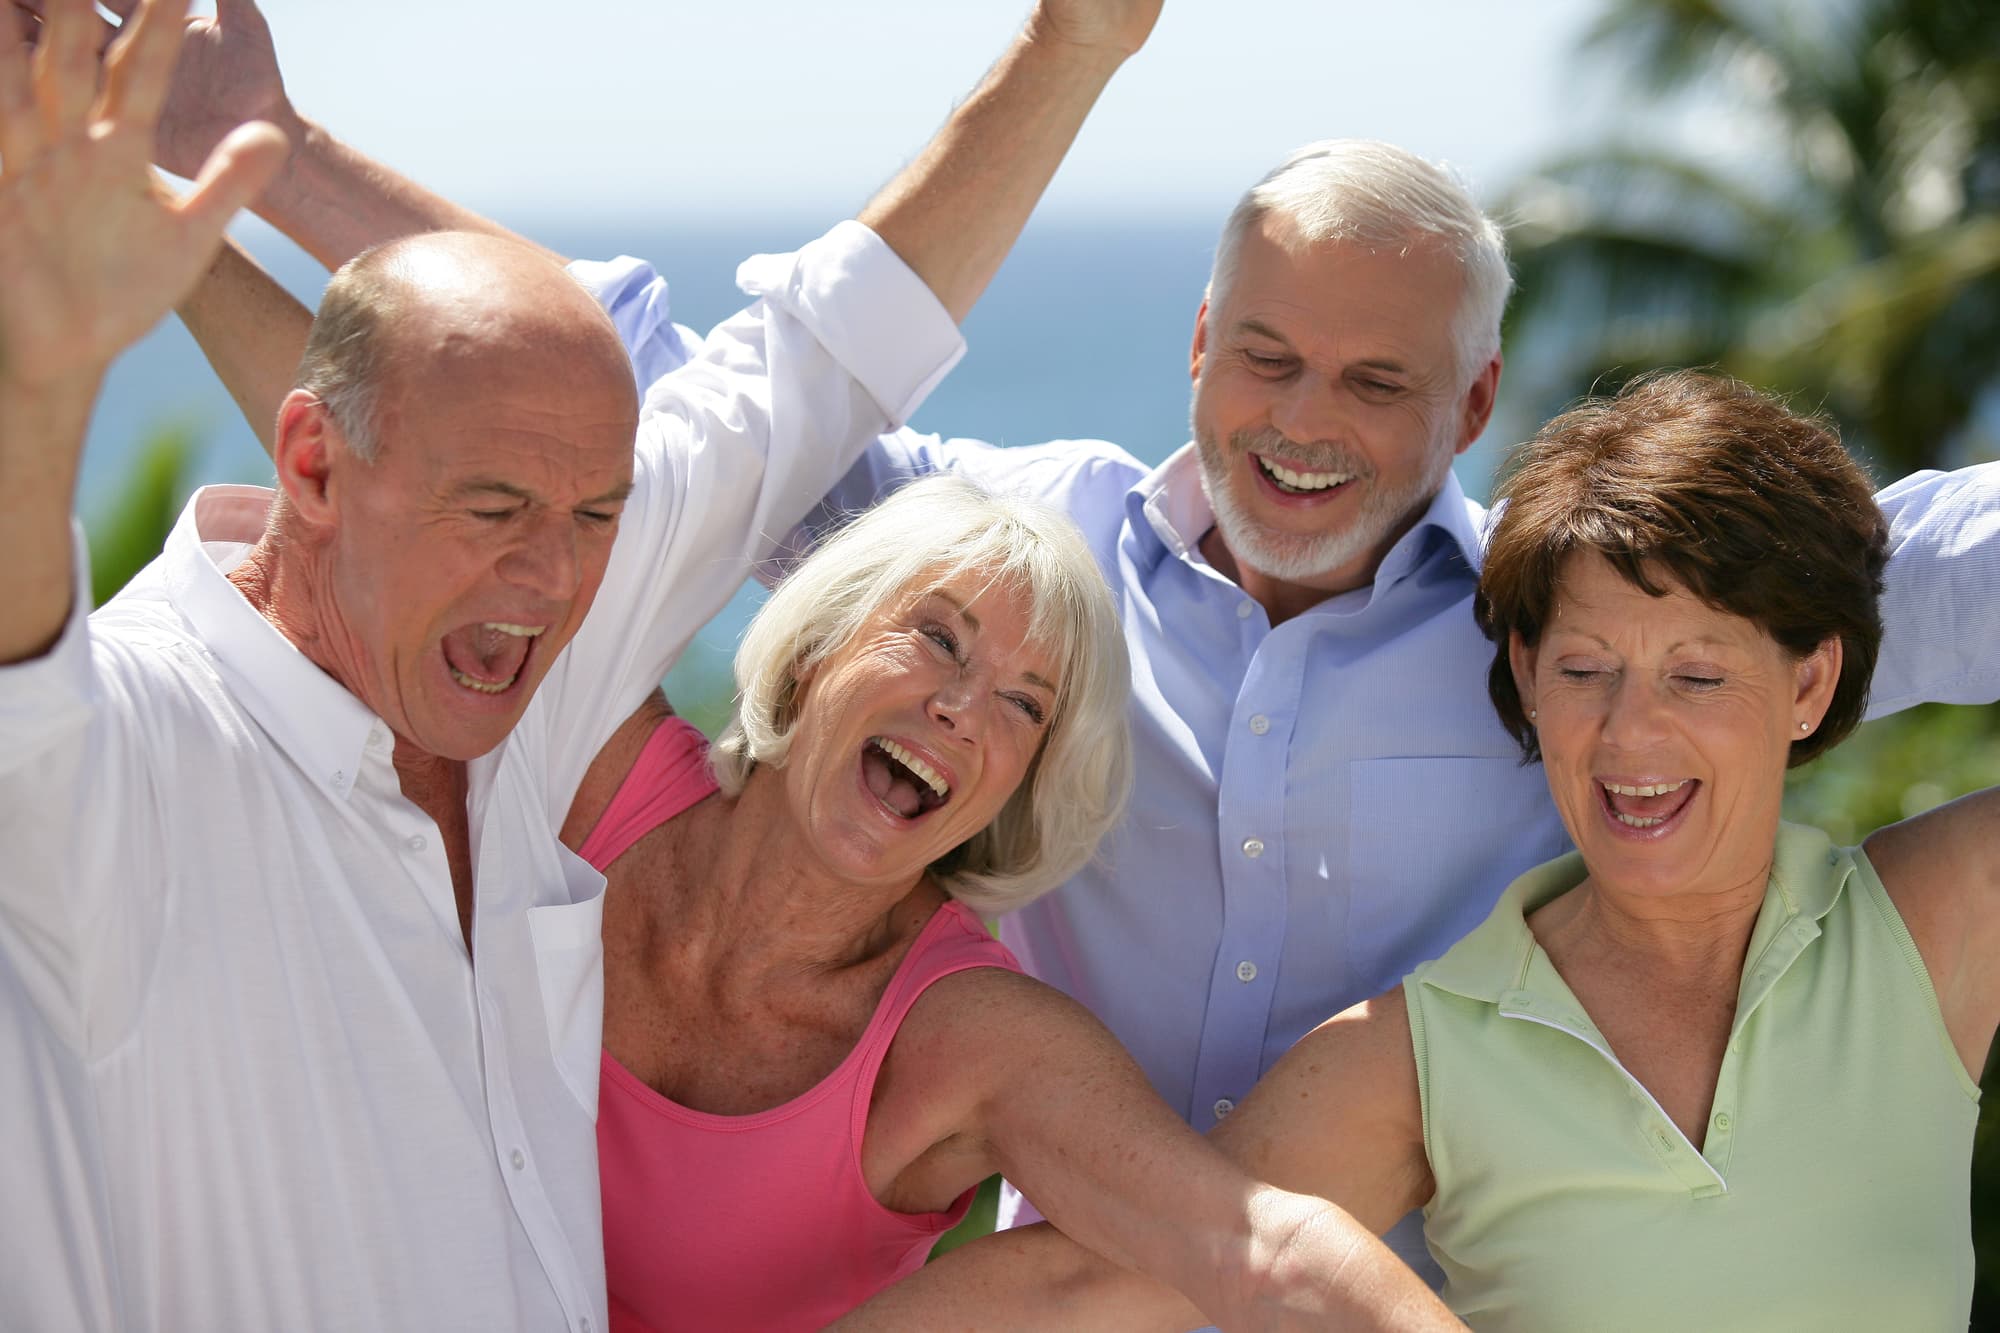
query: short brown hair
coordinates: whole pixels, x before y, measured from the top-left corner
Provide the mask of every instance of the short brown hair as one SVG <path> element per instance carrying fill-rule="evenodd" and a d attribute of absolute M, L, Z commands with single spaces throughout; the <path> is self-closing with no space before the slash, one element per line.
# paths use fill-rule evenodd
<path fill-rule="evenodd" d="M 1511 454 L 1500 488 L 1475 603 L 1477 622 L 1496 648 L 1488 688 L 1501 720 L 1531 763 L 1541 757 L 1536 734 L 1524 714 L 1508 655 L 1511 634 L 1535 646 L 1551 611 L 1564 563 L 1576 551 L 1597 552 L 1633 586 L 1662 597 L 1674 582 L 1710 606 L 1751 621 L 1797 658 L 1833 637 L 1843 644 L 1842 668 L 1828 711 L 1812 734 L 1792 743 L 1791 766 L 1808 761 L 1843 738 L 1862 718 L 1882 633 L 1878 605 L 1889 535 L 1865 473 L 1843 447 L 1831 422 L 1794 413 L 1783 403 L 1732 379 L 1678 370 L 1641 377 L 1612 397 L 1588 399 L 1561 414 Z"/>

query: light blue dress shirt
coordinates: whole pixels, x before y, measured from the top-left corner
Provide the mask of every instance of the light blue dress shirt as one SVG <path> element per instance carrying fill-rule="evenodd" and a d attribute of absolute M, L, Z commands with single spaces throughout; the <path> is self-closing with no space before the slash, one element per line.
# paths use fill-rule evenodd
<path fill-rule="evenodd" d="M 1297 1039 L 1327 1017 L 1389 988 L 1477 925 L 1515 876 L 1569 849 L 1539 766 L 1525 767 L 1489 703 L 1485 680 L 1494 655 L 1470 612 L 1487 515 L 1452 479 L 1384 559 L 1373 582 L 1272 627 L 1262 607 L 1204 560 L 1197 544 L 1213 523 L 1191 445 L 1151 469 L 1114 445 L 1084 440 L 1005 448 L 902 431 L 873 445 L 801 532 L 828 527 L 914 476 L 945 469 L 1050 501 L 1077 521 L 1119 601 L 1132 665 L 1136 780 L 1128 818 L 1084 873 L 1002 921 L 1002 936 L 1030 971 L 1089 1006 L 1134 1054 L 1163 1097 L 1197 1129 L 1208 1130 Z M 1893 523 L 1884 648 L 1875 679 L 1871 716 L 1925 702 L 1984 703 L 2000 697 L 2000 464 L 1912 476 L 1877 496 Z M 671 369 L 692 337 L 666 323 L 657 286 L 604 294 L 646 384 Z"/>

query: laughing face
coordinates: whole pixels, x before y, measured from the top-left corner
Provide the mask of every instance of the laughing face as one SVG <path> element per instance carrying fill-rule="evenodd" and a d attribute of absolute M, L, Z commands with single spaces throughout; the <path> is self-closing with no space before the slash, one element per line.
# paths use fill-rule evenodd
<path fill-rule="evenodd" d="M 449 376 L 430 377 L 422 393 L 385 392 L 379 415 L 380 455 L 371 464 L 344 455 L 329 478 L 329 493 L 339 514 L 327 537 L 328 621 L 317 657 L 403 739 L 425 754 L 462 761 L 492 750 L 518 721 L 536 686 L 583 619 L 603 576 L 632 472 L 634 418 L 631 391 L 602 372 L 550 376 L 546 364 L 521 364 L 522 357 L 491 355 L 465 361 Z"/>
<path fill-rule="evenodd" d="M 1415 522 L 1441 487 L 1454 457 L 1470 445 L 1485 424 L 1499 372 L 1497 359 L 1464 385 L 1451 332 L 1463 282 L 1456 259 L 1432 246 L 1382 252 L 1345 242 L 1294 249 L 1283 243 L 1286 223 L 1269 218 L 1243 237 L 1234 276 L 1198 320 L 1191 358 L 1195 389 L 1191 417 L 1204 479 L 1222 536 L 1253 596 L 1257 577 L 1327 594 L 1365 585 L 1393 542 Z"/>
<path fill-rule="evenodd" d="M 1838 679 L 1841 651 L 1836 639 L 1796 659 L 1751 621 L 1709 606 L 1675 585 L 1660 598 L 1630 584 L 1601 556 L 1579 553 L 1566 562 L 1547 627 L 1538 646 L 1512 645 L 1512 666 L 1525 705 L 1532 709 L 1552 796 L 1596 884 L 1646 898 L 1763 892 L 1780 812 L 1791 743 L 1819 725 Z"/>
<path fill-rule="evenodd" d="M 1028 775 L 1057 709 L 1060 687 L 1054 657 L 1029 638 L 1032 602 L 1026 591 L 968 572 L 936 585 L 921 585 L 873 615 L 849 643 L 803 676 L 797 701 L 799 719 L 783 770 L 789 807 L 822 860 L 845 879 L 869 883 L 907 882 L 992 822 Z"/>

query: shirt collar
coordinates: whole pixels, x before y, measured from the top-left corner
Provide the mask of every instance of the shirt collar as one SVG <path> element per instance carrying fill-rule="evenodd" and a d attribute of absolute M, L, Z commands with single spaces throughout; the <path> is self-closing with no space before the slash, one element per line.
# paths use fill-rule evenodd
<path fill-rule="evenodd" d="M 1199 542 L 1216 521 L 1202 482 L 1196 445 L 1190 441 L 1133 486 L 1127 497 L 1127 516 L 1133 531 L 1151 536 L 1156 554 L 1188 559 L 1199 558 Z M 1471 571 L 1479 571 L 1483 549 L 1482 531 L 1487 511 L 1469 502 L 1455 475 L 1447 472 L 1445 482 L 1416 524 L 1393 545 L 1375 574 L 1373 589 L 1387 589 L 1419 569 L 1441 545 L 1457 552 Z"/>
<path fill-rule="evenodd" d="M 352 790 L 371 736 L 388 734 L 373 713 L 358 699 L 304 655 L 226 577 L 262 536 L 273 493 L 260 486 L 209 486 L 194 492 L 167 541 L 161 562 L 168 596 L 200 640 L 240 704 L 302 770 L 333 799 L 344 800 Z"/>
<path fill-rule="evenodd" d="M 1418 970 L 1419 982 L 1472 1000 L 1545 1010 L 1576 1027 L 1589 1025 L 1575 999 L 1538 946 L 1525 919 L 1533 911 L 1580 883 L 1586 874 L 1580 853 L 1572 852 L 1525 873 L 1510 884 L 1488 918 L 1438 960 Z M 1737 1019 L 1738 1025 L 1820 932 L 1819 921 L 1832 910 L 1853 871 L 1852 853 L 1834 848 L 1828 835 L 1815 828 L 1781 823 L 1762 907 L 1745 956 Z"/>

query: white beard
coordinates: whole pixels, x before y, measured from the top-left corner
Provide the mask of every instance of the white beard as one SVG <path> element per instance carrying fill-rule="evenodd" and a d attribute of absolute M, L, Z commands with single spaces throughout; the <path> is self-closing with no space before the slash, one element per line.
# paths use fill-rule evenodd
<path fill-rule="evenodd" d="M 1391 491 L 1379 487 L 1367 462 L 1342 447 L 1320 444 L 1303 451 L 1275 432 L 1237 433 L 1226 451 L 1197 426 L 1194 430 L 1203 486 L 1227 547 L 1238 562 L 1280 582 L 1303 583 L 1325 577 L 1386 546 L 1391 532 L 1428 506 L 1442 486 L 1454 456 L 1447 448 L 1437 447 L 1431 467 L 1408 485 Z M 1333 530 L 1302 534 L 1274 531 L 1257 523 L 1238 490 L 1255 483 L 1243 476 L 1242 465 L 1247 452 L 1294 461 L 1304 470 L 1351 473 L 1355 479 L 1347 484 L 1364 488 L 1359 512 L 1351 522 Z"/>

